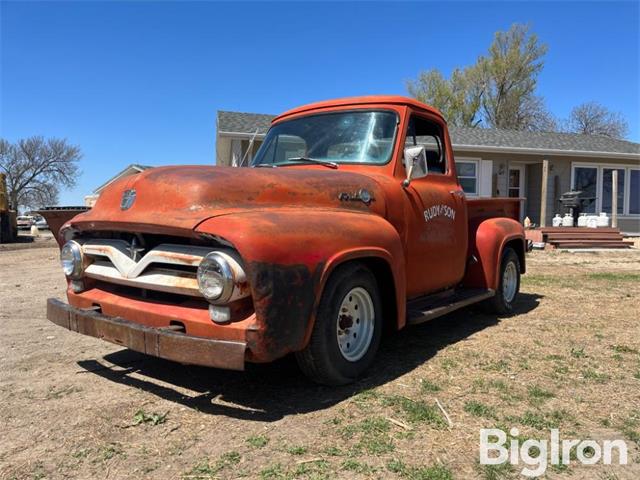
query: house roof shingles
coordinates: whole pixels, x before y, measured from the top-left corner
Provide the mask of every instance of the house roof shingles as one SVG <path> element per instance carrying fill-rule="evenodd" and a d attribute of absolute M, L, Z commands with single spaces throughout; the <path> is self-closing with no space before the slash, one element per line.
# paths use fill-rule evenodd
<path fill-rule="evenodd" d="M 623 140 L 597 135 L 587 135 L 568 133 L 518 131 L 476 128 L 450 127 L 451 140 L 454 146 L 484 147 L 528 149 L 532 150 L 578 152 L 604 152 L 618 154 L 640 155 L 640 144 Z M 275 115 L 222 111 L 218 111 L 217 121 L 219 134 L 242 134 L 251 135 L 258 131 L 258 135 L 265 135 Z"/>
<path fill-rule="evenodd" d="M 271 122 L 275 115 L 225 111 L 218 111 L 217 118 L 218 132 L 223 133 L 232 133 L 253 134 L 258 130 L 258 135 L 265 135 L 270 126 Z"/>
<path fill-rule="evenodd" d="M 589 135 L 570 133 L 543 132 L 518 131 L 477 128 L 451 127 L 450 132 L 453 145 L 465 145 L 551 150 L 619 153 L 630 154 L 640 154 L 640 144 L 598 135 Z"/>

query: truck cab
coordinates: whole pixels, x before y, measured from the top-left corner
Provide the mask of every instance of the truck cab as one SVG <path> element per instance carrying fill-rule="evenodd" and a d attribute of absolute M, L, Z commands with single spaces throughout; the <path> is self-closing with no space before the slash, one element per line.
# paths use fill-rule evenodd
<path fill-rule="evenodd" d="M 246 362 L 267 362 L 293 352 L 302 370 L 312 379 L 323 384 L 343 384 L 355 380 L 372 365 L 384 329 L 400 329 L 475 303 L 498 314 L 511 314 L 525 267 L 525 238 L 519 219 L 520 199 L 468 199 L 459 180 L 446 122 L 436 109 L 404 97 L 379 96 L 342 99 L 302 106 L 277 116 L 250 168 L 186 166 L 154 168 L 108 186 L 92 210 L 77 216 L 60 228 L 61 261 L 69 282 L 68 304 L 49 299 L 48 318 L 59 325 L 157 356 L 186 363 L 242 370 Z"/>

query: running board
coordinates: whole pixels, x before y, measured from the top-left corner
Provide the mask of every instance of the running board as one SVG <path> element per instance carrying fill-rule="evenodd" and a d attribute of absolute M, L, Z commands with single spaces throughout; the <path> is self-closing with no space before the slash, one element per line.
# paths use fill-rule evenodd
<path fill-rule="evenodd" d="M 407 305 L 407 324 L 412 325 L 419 324 L 438 317 L 442 316 L 459 309 L 492 297 L 495 295 L 495 291 L 491 289 L 462 289 L 445 295 L 437 294 L 410 301 Z"/>

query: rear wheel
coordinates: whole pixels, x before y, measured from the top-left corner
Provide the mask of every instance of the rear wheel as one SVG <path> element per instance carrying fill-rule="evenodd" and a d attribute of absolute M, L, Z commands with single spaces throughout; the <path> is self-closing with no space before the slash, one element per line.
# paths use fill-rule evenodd
<path fill-rule="evenodd" d="M 518 256 L 513 248 L 507 247 L 503 252 L 499 274 L 499 284 L 495 296 L 483 303 L 486 311 L 501 315 L 511 314 L 513 311 L 513 305 L 519 292 L 520 284 L 520 264 Z"/>
<path fill-rule="evenodd" d="M 371 272 L 360 264 L 351 264 L 337 269 L 330 277 L 323 292 L 310 341 L 306 348 L 295 355 L 302 371 L 314 381 L 328 385 L 340 385 L 352 382 L 368 368 L 373 361 L 380 342 L 382 326 L 382 312 L 377 283 Z"/>

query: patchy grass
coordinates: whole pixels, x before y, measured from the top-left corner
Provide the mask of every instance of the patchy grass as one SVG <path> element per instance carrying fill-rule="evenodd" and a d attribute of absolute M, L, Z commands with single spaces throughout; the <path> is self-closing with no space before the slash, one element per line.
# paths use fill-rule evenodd
<path fill-rule="evenodd" d="M 443 369 L 447 372 L 457 368 L 458 366 L 458 362 L 450 358 L 446 358 L 442 360 L 441 365 Z"/>
<path fill-rule="evenodd" d="M 611 377 L 607 374 L 599 372 L 592 368 L 587 368 L 582 371 L 582 375 L 585 380 L 603 384 L 607 382 Z"/>
<path fill-rule="evenodd" d="M 235 451 L 224 453 L 216 462 L 212 463 L 207 459 L 204 459 L 182 476 L 186 479 L 192 479 L 201 480 L 214 478 L 220 472 L 226 468 L 235 465 L 239 463 L 241 459 L 241 455 Z"/>
<path fill-rule="evenodd" d="M 464 406 L 464 411 L 474 416 L 479 417 L 490 419 L 494 419 L 497 418 L 495 408 L 492 407 L 480 402 L 474 401 L 467 401 Z"/>
<path fill-rule="evenodd" d="M 121 444 L 120 443 L 112 442 L 102 446 L 97 450 L 95 460 L 94 458 L 94 463 L 99 462 L 106 462 L 112 459 L 117 456 L 127 456 Z"/>
<path fill-rule="evenodd" d="M 529 410 L 519 416 L 506 416 L 505 421 L 515 423 L 533 428 L 537 430 L 545 430 L 553 428 L 558 428 L 560 423 L 560 418 L 556 415 L 552 413 L 551 414 L 547 413 L 547 414 L 537 411 Z"/>
<path fill-rule="evenodd" d="M 424 379 L 421 380 L 420 388 L 423 393 L 432 393 L 437 392 L 441 390 L 440 386 L 428 380 Z"/>
<path fill-rule="evenodd" d="M 369 475 L 375 472 L 377 470 L 369 464 L 352 459 L 347 459 L 342 462 L 341 467 L 342 470 L 353 472 L 365 475 Z"/>
<path fill-rule="evenodd" d="M 322 451 L 325 455 L 336 457 L 344 456 L 344 452 L 339 448 L 335 446 L 331 445 L 324 448 Z"/>
<path fill-rule="evenodd" d="M 509 361 L 502 359 L 501 360 L 489 362 L 489 363 L 483 366 L 483 370 L 491 372 L 507 372 L 509 368 Z"/>
<path fill-rule="evenodd" d="M 403 396 L 396 395 L 385 397 L 384 404 L 394 407 L 398 413 L 402 413 L 407 420 L 412 423 L 426 423 L 438 428 L 442 428 L 446 426 L 446 422 L 438 408 L 435 404 L 431 405 L 421 400 L 417 401 Z"/>
<path fill-rule="evenodd" d="M 480 478 L 487 480 L 506 480 L 512 478 L 516 469 L 509 463 L 505 463 L 498 465 L 480 465 L 478 462 L 477 468 Z"/>
<path fill-rule="evenodd" d="M 75 393 L 81 392 L 83 390 L 79 387 L 75 386 L 67 386 L 58 388 L 54 387 L 50 388 L 45 398 L 46 400 L 59 399 Z"/>
<path fill-rule="evenodd" d="M 585 274 L 569 276 L 556 273 L 552 274 L 528 274 L 522 277 L 521 286 L 540 286 L 556 288 L 572 288 L 577 284 L 581 284 L 583 288 L 588 290 L 601 288 L 601 283 L 627 283 L 638 282 L 640 279 L 640 274 L 627 272 L 593 272 Z M 590 283 L 596 283 L 592 287 Z"/>
<path fill-rule="evenodd" d="M 293 455 L 303 455 L 308 452 L 308 448 L 304 446 L 294 446 L 287 448 L 287 452 Z"/>
<path fill-rule="evenodd" d="M 586 355 L 584 347 L 572 347 L 570 353 L 573 358 L 585 358 L 588 356 Z"/>
<path fill-rule="evenodd" d="M 148 424 L 155 426 L 160 425 L 165 423 L 167 419 L 168 412 L 162 413 L 155 413 L 157 412 L 148 413 L 141 409 L 134 414 L 133 425 Z"/>
<path fill-rule="evenodd" d="M 285 470 L 283 466 L 278 463 L 262 470 L 260 473 L 260 478 L 264 480 L 279 479 L 283 479 L 287 478 Z"/>
<path fill-rule="evenodd" d="M 501 379 L 491 379 L 487 381 L 483 378 L 478 378 L 473 380 L 472 389 L 472 393 L 476 393 L 489 394 L 511 405 L 516 404 L 522 400 L 522 396 L 515 391 L 508 383 Z"/>
<path fill-rule="evenodd" d="M 410 480 L 453 480 L 453 475 L 450 469 L 444 465 L 424 466 L 410 466 L 405 464 L 402 460 L 396 459 L 392 459 L 387 464 L 387 470 L 391 472 L 399 475 L 403 478 Z"/>
<path fill-rule="evenodd" d="M 630 347 L 626 345 L 612 345 L 611 347 L 616 353 L 625 354 L 632 354 L 636 355 L 639 353 L 638 349 Z"/>
<path fill-rule="evenodd" d="M 556 396 L 553 392 L 544 389 L 537 385 L 533 385 L 528 388 L 528 395 L 530 403 L 534 405 L 539 405 L 543 403 L 547 400 L 555 397 Z"/>
<path fill-rule="evenodd" d="M 247 438 L 246 442 L 251 446 L 255 448 L 262 448 L 266 446 L 269 442 L 269 440 L 266 436 L 262 435 L 255 435 Z"/>
<path fill-rule="evenodd" d="M 375 416 L 365 419 L 357 423 L 344 426 L 341 431 L 343 438 L 349 440 L 354 439 L 358 439 L 353 448 L 357 454 L 363 451 L 370 454 L 380 454 L 392 452 L 396 447 L 389 433 L 391 426 L 390 422 L 385 418 Z"/>
<path fill-rule="evenodd" d="M 288 472 L 289 478 L 295 479 L 304 476 L 315 478 L 328 478 L 329 464 L 327 461 L 321 459 L 319 460 L 311 460 L 297 465 L 293 470 Z"/>
<path fill-rule="evenodd" d="M 585 275 L 590 280 L 602 281 L 611 282 L 636 282 L 640 281 L 640 274 L 636 273 L 622 272 L 595 272 Z"/>
<path fill-rule="evenodd" d="M 621 431 L 627 439 L 635 443 L 640 447 L 640 409 L 636 409 L 629 414 L 624 420 L 620 426 Z"/>

